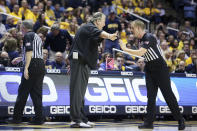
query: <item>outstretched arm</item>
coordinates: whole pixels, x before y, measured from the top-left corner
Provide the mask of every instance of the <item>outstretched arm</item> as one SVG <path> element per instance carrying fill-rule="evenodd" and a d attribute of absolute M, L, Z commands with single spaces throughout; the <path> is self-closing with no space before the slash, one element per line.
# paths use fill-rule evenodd
<path fill-rule="evenodd" d="M 118 32 L 111 34 L 108 33 L 104 31 L 102 31 L 100 35 L 100 37 L 105 39 L 109 39 L 113 41 L 117 39 Z"/>
<path fill-rule="evenodd" d="M 147 49 L 143 48 L 141 48 L 137 50 L 130 49 L 125 46 L 127 45 L 123 43 L 122 40 L 119 40 L 119 44 L 120 44 L 122 50 L 131 54 L 132 55 L 142 56 L 146 53 Z"/>

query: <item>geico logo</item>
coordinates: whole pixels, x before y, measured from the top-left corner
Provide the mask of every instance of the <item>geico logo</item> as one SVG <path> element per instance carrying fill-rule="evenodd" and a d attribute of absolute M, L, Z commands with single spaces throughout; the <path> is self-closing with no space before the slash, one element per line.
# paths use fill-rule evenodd
<path fill-rule="evenodd" d="M 70 112 L 70 106 L 50 106 L 50 113 L 53 114 L 69 114 Z"/>
<path fill-rule="evenodd" d="M 5 70 L 9 72 L 20 72 L 20 68 L 7 67 L 5 67 Z"/>
<path fill-rule="evenodd" d="M 92 70 L 91 69 L 91 74 L 98 74 L 98 71 Z"/>
<path fill-rule="evenodd" d="M 1 96 L 5 101 L 10 102 L 14 102 L 16 101 L 17 93 L 16 94 L 10 93 L 11 92 L 7 89 L 11 89 L 16 88 L 16 89 L 13 90 L 18 90 L 18 85 L 17 88 L 15 87 L 17 86 L 9 87 L 6 86 L 12 86 L 12 84 L 6 84 L 9 83 L 17 83 L 19 85 L 21 81 L 21 77 L 17 75 L 0 75 L 0 89 L 1 87 L 0 92 Z M 47 95 L 43 95 L 43 102 L 55 102 L 57 99 L 57 92 L 55 86 L 55 85 L 52 79 L 46 76 L 45 75 L 43 83 L 45 84 L 43 85 L 48 87 L 44 87 L 42 88 L 49 89 L 49 93 Z"/>
<path fill-rule="evenodd" d="M 133 76 L 133 72 L 129 72 L 121 71 L 121 75 L 126 76 Z"/>
<path fill-rule="evenodd" d="M 88 101 L 93 102 L 108 102 L 106 101 L 115 102 L 131 102 L 133 103 L 138 101 L 143 102 L 147 102 L 147 98 L 146 93 L 141 93 L 147 90 L 144 88 L 145 84 L 145 80 L 141 78 L 137 78 L 130 80 L 132 79 L 126 78 L 106 78 L 90 77 L 88 83 L 88 87 L 85 96 Z M 172 89 L 178 101 L 180 100 L 179 95 L 176 86 L 172 80 L 171 83 Z M 162 95 L 160 89 L 158 93 L 158 97 L 157 102 L 159 98 L 159 100 L 165 103 L 165 101 Z M 98 94 L 99 95 L 94 95 L 94 94 Z"/>
<path fill-rule="evenodd" d="M 61 73 L 61 70 L 59 69 L 47 69 L 47 73 Z"/>
<path fill-rule="evenodd" d="M 35 106 L 25 106 L 23 113 L 24 114 L 30 115 L 31 114 L 35 114 L 34 107 Z M 13 114 L 14 110 L 14 106 L 8 106 L 8 114 L 11 115 Z"/>
<path fill-rule="evenodd" d="M 192 106 L 192 112 L 193 114 L 197 114 L 197 106 Z"/>
<path fill-rule="evenodd" d="M 186 74 L 186 77 L 196 77 L 196 74 Z"/>
<path fill-rule="evenodd" d="M 89 112 L 92 113 L 116 113 L 116 106 L 89 106 Z"/>
<path fill-rule="evenodd" d="M 159 106 L 159 112 L 162 113 L 171 113 L 171 112 L 168 106 Z M 184 111 L 184 110 L 183 106 L 179 106 L 180 112 L 183 113 Z"/>
<path fill-rule="evenodd" d="M 125 113 L 143 113 L 143 114 L 147 112 L 147 106 L 125 106 Z"/>

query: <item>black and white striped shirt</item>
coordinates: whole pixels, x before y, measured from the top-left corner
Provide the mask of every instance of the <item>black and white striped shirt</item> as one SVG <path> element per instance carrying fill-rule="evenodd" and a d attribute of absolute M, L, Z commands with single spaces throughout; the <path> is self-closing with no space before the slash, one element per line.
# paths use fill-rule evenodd
<path fill-rule="evenodd" d="M 151 62 L 161 60 L 163 61 L 163 55 L 159 45 L 157 42 L 156 38 L 153 35 L 149 33 L 145 33 L 140 42 L 140 47 L 147 49 L 147 52 L 142 56 L 144 57 L 146 62 Z"/>
<path fill-rule="evenodd" d="M 38 58 L 43 59 L 43 50 L 42 52 L 43 44 L 41 39 L 36 33 L 32 32 L 29 32 L 25 34 L 23 44 L 24 59 L 25 61 L 25 53 L 29 51 L 32 51 L 33 52 L 32 57 L 33 58 Z"/>

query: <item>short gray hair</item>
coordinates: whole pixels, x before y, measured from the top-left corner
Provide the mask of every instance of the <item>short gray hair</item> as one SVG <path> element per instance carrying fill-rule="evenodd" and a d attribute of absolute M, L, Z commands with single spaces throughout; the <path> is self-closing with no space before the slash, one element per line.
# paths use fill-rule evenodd
<path fill-rule="evenodd" d="M 33 26 L 34 24 L 32 20 L 25 20 L 23 21 L 22 22 L 22 26 L 27 29 L 29 30 L 33 30 Z"/>
<path fill-rule="evenodd" d="M 51 28 L 51 31 L 58 30 L 60 30 L 60 25 L 58 23 L 54 23 Z"/>
<path fill-rule="evenodd" d="M 101 20 L 103 15 L 104 17 L 105 15 L 104 14 L 100 12 L 96 12 L 96 14 L 95 12 L 90 20 L 90 22 L 94 22 L 98 20 Z"/>

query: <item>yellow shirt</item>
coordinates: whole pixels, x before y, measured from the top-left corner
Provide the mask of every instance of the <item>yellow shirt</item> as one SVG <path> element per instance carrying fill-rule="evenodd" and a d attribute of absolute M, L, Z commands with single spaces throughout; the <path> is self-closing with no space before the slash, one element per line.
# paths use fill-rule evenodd
<path fill-rule="evenodd" d="M 186 66 L 189 66 L 187 65 L 192 64 L 192 58 L 190 57 L 186 59 Z"/>
<path fill-rule="evenodd" d="M 171 59 L 165 59 L 167 65 L 169 69 L 169 72 L 171 72 L 175 70 L 176 69 L 176 65 L 174 64 L 173 63 Z"/>
<path fill-rule="evenodd" d="M 117 8 L 117 13 L 118 15 L 123 13 L 123 11 L 121 9 Z M 118 5 L 116 6 L 124 9 L 127 10 L 129 8 L 127 7 L 123 7 L 122 5 Z"/>
<path fill-rule="evenodd" d="M 155 13 L 159 13 L 161 12 L 157 9 L 155 8 L 149 9 L 151 8 L 144 8 L 144 11 L 146 15 L 154 15 Z"/>
<path fill-rule="evenodd" d="M 124 31 L 122 31 L 121 34 L 121 39 L 125 45 L 127 42 L 126 32 Z"/>
<path fill-rule="evenodd" d="M 68 22 L 60 22 L 60 29 L 68 30 L 70 25 Z"/>
<path fill-rule="evenodd" d="M 39 15 L 37 13 L 37 15 L 33 13 L 33 21 L 36 22 Z"/>
<path fill-rule="evenodd" d="M 6 11 L 6 12 L 3 13 L 10 13 L 10 9 L 6 6 L 4 6 Z M 0 12 L 4 12 L 3 11 L 0 7 Z"/>
<path fill-rule="evenodd" d="M 145 14 L 144 9 L 140 8 L 141 7 L 136 7 L 134 10 L 134 12 L 140 15 L 141 15 Z"/>
<path fill-rule="evenodd" d="M 45 13 L 47 16 L 48 17 L 51 19 L 51 18 L 56 19 L 54 11 L 51 9 L 47 10 L 46 9 Z"/>
<path fill-rule="evenodd" d="M 14 12 L 13 12 L 11 13 L 10 14 L 10 15 L 15 16 L 21 18 L 19 15 Z M 14 19 L 14 25 L 16 25 L 17 24 L 19 19 L 15 18 Z"/>
<path fill-rule="evenodd" d="M 178 47 L 177 48 L 178 50 L 182 50 L 184 45 L 182 41 L 180 41 Z"/>
<path fill-rule="evenodd" d="M 26 9 L 24 13 L 25 19 L 26 20 L 33 20 L 34 22 L 34 15 L 32 11 L 28 9 Z M 19 7 L 19 13 L 18 13 L 20 18 L 22 18 L 22 13 L 24 9 L 22 6 L 20 9 Z"/>

